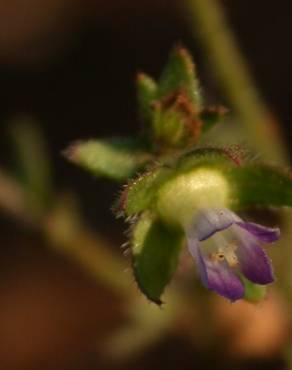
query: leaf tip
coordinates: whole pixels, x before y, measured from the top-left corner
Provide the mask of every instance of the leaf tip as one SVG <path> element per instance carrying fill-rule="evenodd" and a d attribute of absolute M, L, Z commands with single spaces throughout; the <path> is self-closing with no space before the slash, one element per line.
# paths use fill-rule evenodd
<path fill-rule="evenodd" d="M 152 296 L 147 290 L 148 289 L 144 289 L 143 286 L 139 280 L 138 274 L 135 268 L 133 268 L 135 284 L 136 282 L 138 289 L 139 289 L 141 294 L 145 296 L 148 301 L 157 305 L 160 307 L 165 304 L 160 298 Z M 134 262 L 133 265 L 134 267 Z"/>
<path fill-rule="evenodd" d="M 193 61 L 193 59 L 190 53 L 186 47 L 181 43 L 177 43 L 174 47 L 173 50 L 172 55 L 179 57 L 180 59 L 184 61 L 189 72 L 193 74 L 195 73 L 195 65 Z"/>
<path fill-rule="evenodd" d="M 78 158 L 79 148 L 83 141 L 79 140 L 72 143 L 66 148 L 61 152 L 62 156 L 66 158 L 68 160 L 73 163 L 78 163 Z"/>

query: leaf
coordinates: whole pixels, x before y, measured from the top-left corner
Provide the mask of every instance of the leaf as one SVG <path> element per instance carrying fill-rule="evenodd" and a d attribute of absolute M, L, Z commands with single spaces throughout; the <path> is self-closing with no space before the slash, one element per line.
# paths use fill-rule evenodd
<path fill-rule="evenodd" d="M 194 64 L 191 56 L 187 50 L 180 46 L 176 46 L 173 51 L 159 81 L 159 86 L 158 99 L 164 98 L 171 95 L 179 90 L 185 91 L 188 97 L 192 103 L 196 106 L 197 110 L 199 110 L 201 103 L 201 96 L 199 87 L 199 83 L 196 77 Z"/>
<path fill-rule="evenodd" d="M 157 93 L 157 84 L 152 78 L 147 75 L 143 73 L 139 73 L 137 77 L 137 82 L 136 84 L 137 88 L 137 92 L 139 112 L 142 119 L 146 122 L 151 122 L 153 109 L 152 106 L 152 102 L 156 99 Z"/>
<path fill-rule="evenodd" d="M 280 169 L 268 165 L 256 164 L 251 164 L 232 168 L 226 173 L 234 189 L 234 197 L 233 204 L 235 208 L 241 208 L 255 206 L 292 206 L 292 178 L 290 174 Z"/>
<path fill-rule="evenodd" d="M 266 296 L 267 292 L 267 286 L 263 285 L 255 284 L 251 282 L 242 275 L 240 277 L 244 285 L 245 292 L 244 295 L 244 299 L 247 301 L 254 303 L 262 301 Z"/>
<path fill-rule="evenodd" d="M 161 304 L 161 296 L 166 286 L 169 282 L 177 266 L 179 254 L 181 248 L 182 234 L 179 232 L 167 229 L 159 220 L 155 219 L 153 215 L 148 212 L 143 214 L 135 226 L 133 230 L 131 242 L 132 246 L 133 260 L 133 267 L 136 280 L 139 287 L 146 297 L 157 304 Z"/>
<path fill-rule="evenodd" d="M 139 139 L 125 138 L 111 138 L 113 139 L 94 140 L 90 140 L 73 144 L 65 153 L 68 159 L 95 174 L 93 175 L 107 177 L 119 181 L 127 179 L 135 174 L 139 170 L 150 160 L 151 156 L 146 150 L 145 146 Z"/>
<path fill-rule="evenodd" d="M 125 190 L 124 194 L 121 195 L 125 197 L 123 210 L 127 216 L 131 216 L 150 208 L 155 201 L 158 191 L 159 187 L 167 180 L 170 175 L 171 171 L 169 169 L 162 167 L 154 169 L 132 181 Z"/>

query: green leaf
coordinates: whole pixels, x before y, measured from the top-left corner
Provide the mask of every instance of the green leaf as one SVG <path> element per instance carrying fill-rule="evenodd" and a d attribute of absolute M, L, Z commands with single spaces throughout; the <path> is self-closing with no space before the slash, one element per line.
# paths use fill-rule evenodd
<path fill-rule="evenodd" d="M 64 153 L 68 159 L 95 174 L 93 175 L 107 177 L 118 181 L 122 181 L 131 177 L 147 163 L 151 159 L 151 155 L 146 152 L 146 148 L 140 140 L 128 138 L 111 138 L 113 139 L 93 140 L 75 143 Z"/>
<path fill-rule="evenodd" d="M 245 300 L 254 303 L 262 301 L 266 296 L 267 291 L 267 287 L 265 285 L 261 285 L 255 284 L 251 282 L 242 275 L 241 274 L 241 279 L 244 285 L 245 290 L 244 297 Z"/>
<path fill-rule="evenodd" d="M 171 173 L 169 169 L 163 167 L 159 167 L 150 171 L 134 180 L 125 190 L 124 194 L 122 194 L 122 198 L 125 197 L 124 204 L 124 211 L 127 216 L 131 216 L 150 208 L 154 203 L 157 196 L 158 190 L 163 183 L 167 180 Z"/>
<path fill-rule="evenodd" d="M 137 77 L 137 92 L 139 112 L 142 119 L 146 122 L 151 122 L 153 109 L 152 102 L 156 99 L 157 93 L 157 84 L 152 78 L 147 75 L 143 73 L 139 73 Z"/>
<path fill-rule="evenodd" d="M 142 292 L 152 301 L 161 305 L 161 296 L 166 286 L 169 282 L 177 266 L 179 254 L 181 248 L 182 234 L 176 231 L 172 231 L 166 228 L 162 223 L 149 213 L 144 213 L 134 227 L 131 240 L 133 256 L 133 268 L 137 283 Z"/>
<path fill-rule="evenodd" d="M 182 90 L 186 92 L 187 96 L 197 109 L 198 112 L 202 104 L 201 100 L 201 96 L 199 87 L 199 83 L 196 77 L 194 64 L 191 56 L 185 48 L 179 46 L 175 47 L 172 53 L 159 81 L 159 87 L 158 98 L 161 99 L 178 92 L 178 90 Z"/>
<path fill-rule="evenodd" d="M 271 166 L 259 164 L 251 164 L 244 166 L 232 167 L 226 174 L 229 177 L 234 189 L 234 197 L 233 204 L 235 208 L 242 208 L 254 206 L 292 206 L 292 178 L 289 173 L 277 168 Z"/>

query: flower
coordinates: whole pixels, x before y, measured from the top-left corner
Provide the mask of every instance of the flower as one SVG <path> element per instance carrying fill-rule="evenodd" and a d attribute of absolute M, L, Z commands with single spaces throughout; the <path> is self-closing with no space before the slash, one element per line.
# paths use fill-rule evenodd
<path fill-rule="evenodd" d="M 186 229 L 187 242 L 190 253 L 194 257 L 198 270 L 200 276 L 204 286 L 233 301 L 243 298 L 245 291 L 244 284 L 239 276 L 242 274 L 252 283 L 264 285 L 274 281 L 273 269 L 270 261 L 267 255 L 260 245 L 260 242 L 265 243 L 272 243 L 279 239 L 280 231 L 278 228 L 269 228 L 255 223 L 245 222 L 234 213 L 227 208 L 217 209 L 210 208 L 199 211 L 194 219 Z"/>

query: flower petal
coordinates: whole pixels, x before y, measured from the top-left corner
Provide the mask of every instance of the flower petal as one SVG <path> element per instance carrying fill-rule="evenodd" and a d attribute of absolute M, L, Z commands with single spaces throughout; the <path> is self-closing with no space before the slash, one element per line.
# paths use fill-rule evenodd
<path fill-rule="evenodd" d="M 241 222 L 236 222 L 236 225 L 247 231 L 257 238 L 260 241 L 264 243 L 272 243 L 276 241 L 280 238 L 280 229 L 278 228 L 271 228 L 260 225 L 255 223 Z"/>
<path fill-rule="evenodd" d="M 187 236 L 187 242 L 188 248 L 190 253 L 194 259 L 195 260 L 198 271 L 203 284 L 205 287 L 209 287 L 208 286 L 207 272 L 205 262 L 202 254 L 200 248 L 198 239 L 197 239 L 193 237 Z"/>
<path fill-rule="evenodd" d="M 229 227 L 236 222 L 241 222 L 241 219 L 234 213 L 227 209 L 206 209 L 208 210 L 201 211 L 197 217 L 195 224 L 196 224 L 196 232 L 198 240 L 201 241 L 205 240 L 217 232 L 225 229 Z"/>
<path fill-rule="evenodd" d="M 240 279 L 233 272 L 229 267 L 226 262 L 217 262 L 217 263 L 210 261 L 206 258 L 204 256 L 200 248 L 198 239 L 191 237 L 187 237 L 188 244 L 188 248 L 191 254 L 195 260 L 200 277 L 204 286 L 209 289 L 215 291 L 222 296 L 231 300 L 234 301 L 243 297 L 244 293 L 244 287 Z"/>
<path fill-rule="evenodd" d="M 207 270 L 208 284 L 208 288 L 215 291 L 220 295 L 232 301 L 235 301 L 244 297 L 244 286 L 239 278 L 232 270 L 225 261 L 219 262 L 215 262 L 207 261 Z"/>
<path fill-rule="evenodd" d="M 236 254 L 238 258 L 240 268 L 243 274 L 252 282 L 258 284 L 267 284 L 273 282 L 274 278 L 272 266 L 270 261 L 267 255 L 263 249 L 258 245 L 255 238 L 248 234 L 248 232 L 241 231 L 236 233 L 237 237 L 240 242 L 240 244 L 236 251 Z"/>

